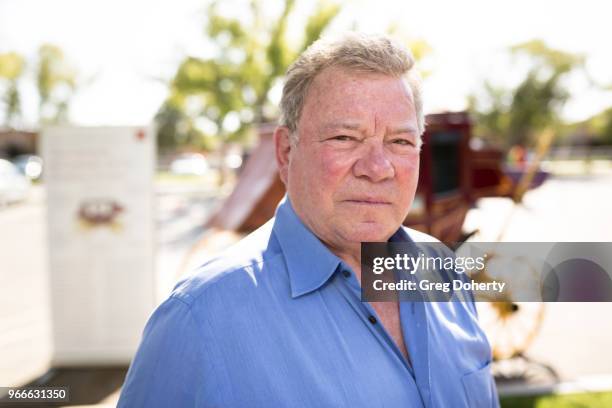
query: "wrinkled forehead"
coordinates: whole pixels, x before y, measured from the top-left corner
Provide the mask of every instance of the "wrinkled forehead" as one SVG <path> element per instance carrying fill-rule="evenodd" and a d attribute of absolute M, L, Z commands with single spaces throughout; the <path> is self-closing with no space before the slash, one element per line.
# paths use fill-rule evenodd
<path fill-rule="evenodd" d="M 299 125 L 313 125 L 312 121 L 332 122 L 341 119 L 349 121 L 364 120 L 374 116 L 378 118 L 393 122 L 412 120 L 415 116 L 414 99 L 410 86 L 406 78 L 384 74 L 351 70 L 340 67 L 329 67 L 315 77 L 306 95 L 300 118 Z"/>
<path fill-rule="evenodd" d="M 396 82 L 404 87 L 409 94 L 412 94 L 410 88 L 407 75 L 394 75 L 387 73 L 356 68 L 334 65 L 325 68 L 314 77 L 306 93 L 306 97 L 313 92 L 326 92 L 338 90 L 347 90 L 346 86 L 351 85 L 357 87 L 363 86 L 369 82 L 379 82 L 383 81 L 390 82 Z"/>

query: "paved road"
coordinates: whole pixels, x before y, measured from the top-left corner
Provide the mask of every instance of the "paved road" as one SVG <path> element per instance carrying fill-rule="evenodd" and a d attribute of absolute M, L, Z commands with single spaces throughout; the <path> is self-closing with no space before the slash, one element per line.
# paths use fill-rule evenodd
<path fill-rule="evenodd" d="M 51 352 L 50 335 L 50 320 L 48 282 L 46 271 L 46 232 L 44 221 L 43 195 L 40 188 L 34 188 L 28 202 L 0 209 L 0 386 L 9 386 L 21 383 L 46 371 Z"/>

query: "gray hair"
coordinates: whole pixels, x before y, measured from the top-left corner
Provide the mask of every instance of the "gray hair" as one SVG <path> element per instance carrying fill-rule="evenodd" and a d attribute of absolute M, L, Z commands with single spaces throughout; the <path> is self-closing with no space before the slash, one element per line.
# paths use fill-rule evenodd
<path fill-rule="evenodd" d="M 307 48 L 289 68 L 287 72 L 280 105 L 281 116 L 279 125 L 288 127 L 293 143 L 297 142 L 297 126 L 308 90 L 315 77 L 326 68 L 334 66 L 357 72 L 382 74 L 406 79 L 412 91 L 417 119 L 418 134 L 422 135 L 425 125 L 421 89 L 421 80 L 414 67 L 414 60 L 410 51 L 386 36 L 349 33 L 337 39 L 320 39 Z"/>

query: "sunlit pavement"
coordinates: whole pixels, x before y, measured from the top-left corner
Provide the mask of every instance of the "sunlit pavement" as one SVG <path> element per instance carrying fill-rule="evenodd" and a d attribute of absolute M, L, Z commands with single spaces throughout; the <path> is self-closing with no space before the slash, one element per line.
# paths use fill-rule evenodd
<path fill-rule="evenodd" d="M 45 215 L 43 189 L 36 185 L 32 190 L 27 202 L 12 205 L 0 210 L 0 288 L 0 386 L 9 386 L 21 384 L 45 372 L 51 355 L 50 332 L 51 328 L 49 304 L 50 304 L 49 284 L 46 272 L 47 265 Z"/>

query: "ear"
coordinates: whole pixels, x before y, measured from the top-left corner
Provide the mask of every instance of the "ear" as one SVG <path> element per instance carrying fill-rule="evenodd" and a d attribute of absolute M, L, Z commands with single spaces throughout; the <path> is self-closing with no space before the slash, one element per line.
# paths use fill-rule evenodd
<path fill-rule="evenodd" d="M 280 177 L 284 184 L 287 185 L 288 177 L 288 169 L 290 160 L 291 144 L 289 136 L 290 132 L 288 128 L 284 126 L 278 126 L 275 130 L 273 135 L 275 148 L 276 159 Z"/>

